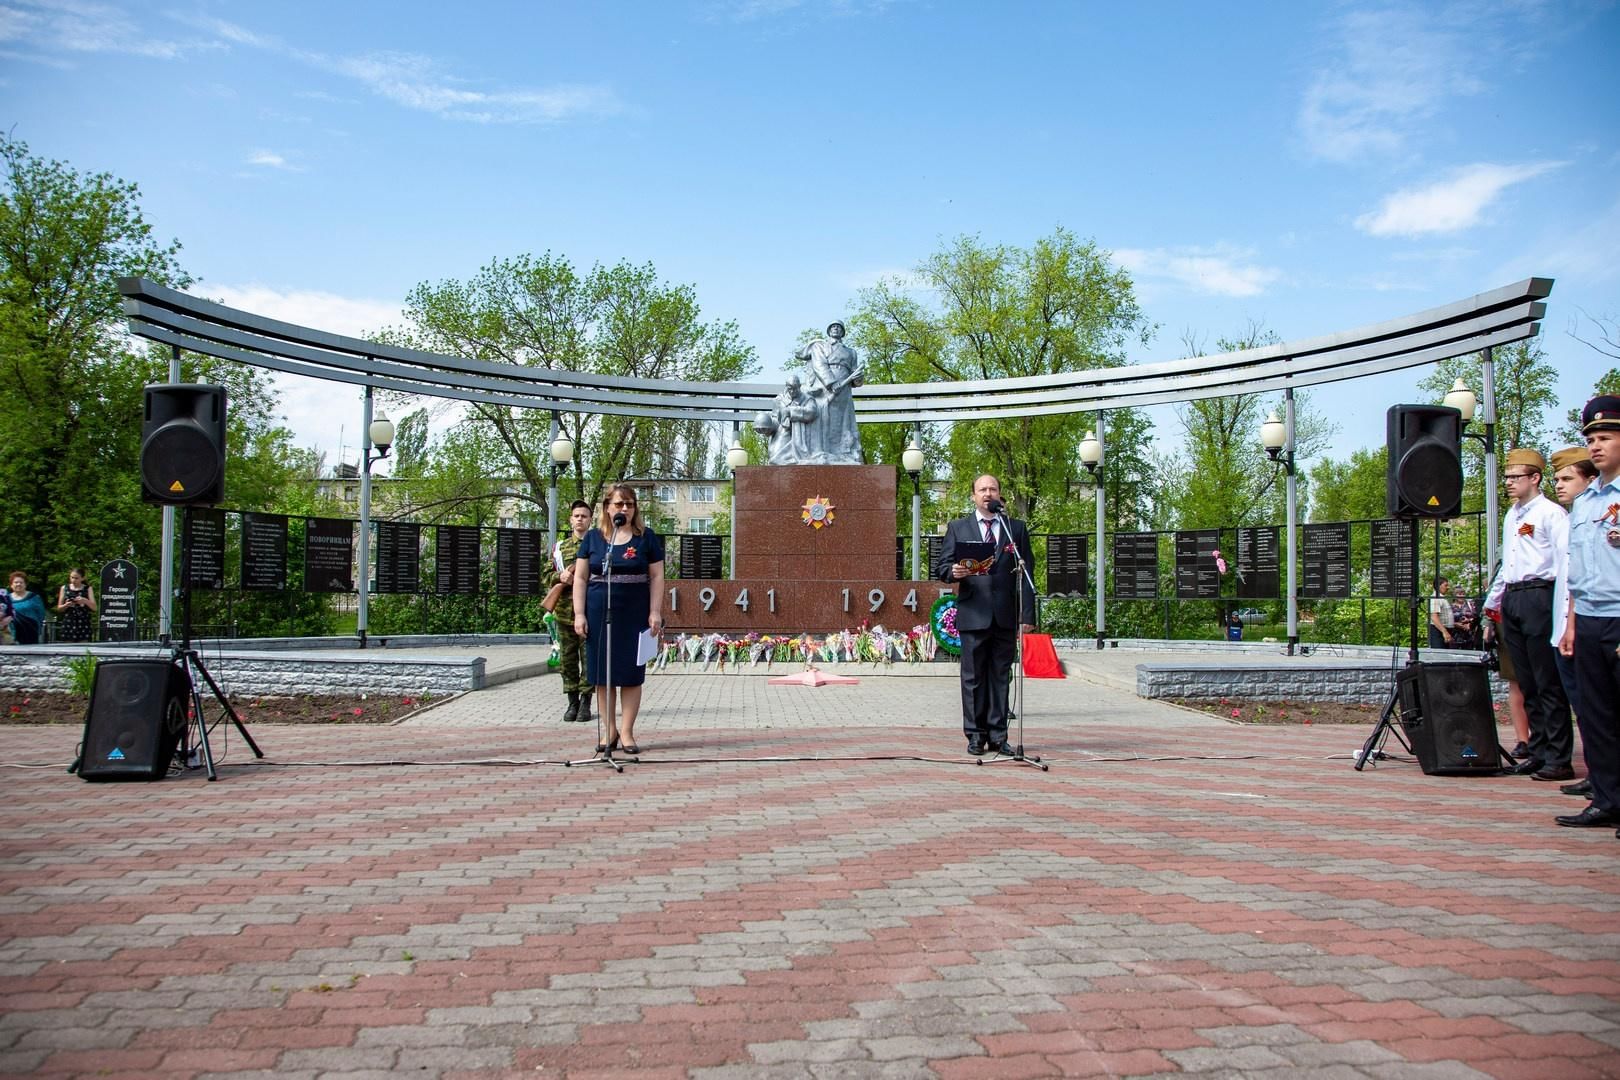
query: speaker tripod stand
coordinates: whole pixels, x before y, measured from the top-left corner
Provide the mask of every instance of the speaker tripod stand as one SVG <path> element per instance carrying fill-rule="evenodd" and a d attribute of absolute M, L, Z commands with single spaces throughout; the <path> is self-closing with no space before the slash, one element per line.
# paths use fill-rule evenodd
<path fill-rule="evenodd" d="M 217 781 L 218 775 L 209 737 L 209 725 L 205 716 L 202 692 L 198 681 L 200 677 L 256 758 L 263 758 L 264 754 L 249 732 L 238 714 L 208 670 L 199 651 L 192 647 L 191 590 L 192 547 L 192 521 L 190 508 L 186 507 L 182 532 L 182 563 L 181 586 L 182 612 L 182 637 L 180 646 L 165 642 L 171 661 L 181 666 L 185 673 L 196 736 L 195 745 L 200 750 L 208 781 Z M 190 768 L 193 742 L 189 728 L 181 742 L 179 754 Z"/>

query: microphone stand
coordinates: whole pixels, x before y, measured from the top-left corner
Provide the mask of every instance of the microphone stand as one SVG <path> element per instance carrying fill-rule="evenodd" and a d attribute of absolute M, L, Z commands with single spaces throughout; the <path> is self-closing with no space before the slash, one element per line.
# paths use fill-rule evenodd
<path fill-rule="evenodd" d="M 1013 674 L 1013 685 L 1016 689 L 1017 741 L 1014 745 L 1015 753 L 1011 756 L 998 756 L 987 761 L 982 758 L 977 759 L 979 765 L 1007 763 L 1030 765 L 1044 771 L 1049 771 L 1049 765 L 1042 762 L 1038 755 L 1026 755 L 1024 750 L 1023 731 L 1025 709 L 1023 660 L 1024 656 L 1024 627 L 1027 621 L 1023 609 L 1024 583 L 1028 584 L 1029 590 L 1033 596 L 1034 586 L 1032 574 L 1019 549 L 1002 506 L 992 511 L 1000 526 L 1000 535 L 1011 551 L 1017 568 L 1015 587 L 1017 603 L 1016 641 Z"/>
<path fill-rule="evenodd" d="M 612 681 L 612 620 L 613 552 L 618 543 L 612 538 L 628 519 L 620 512 L 612 518 L 613 530 L 604 564 L 605 597 L 603 637 L 604 655 L 604 674 L 606 682 L 606 709 L 598 709 L 598 745 L 605 748 L 601 754 L 590 758 L 565 761 L 565 767 L 592 765 L 607 765 L 622 774 L 624 765 L 613 757 L 614 745 L 617 739 L 616 724 L 616 698 Z M 605 719 L 609 737 L 602 739 L 601 728 Z"/>

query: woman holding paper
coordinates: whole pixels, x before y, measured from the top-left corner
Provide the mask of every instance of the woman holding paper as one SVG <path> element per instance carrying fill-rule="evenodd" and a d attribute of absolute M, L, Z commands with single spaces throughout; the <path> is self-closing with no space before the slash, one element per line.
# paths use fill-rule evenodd
<path fill-rule="evenodd" d="M 575 630 L 586 642 L 586 682 L 595 688 L 599 718 L 609 729 L 599 736 L 598 755 L 618 746 L 629 756 L 640 753 L 633 734 L 645 679 L 645 664 L 638 661 L 638 638 L 644 633 L 661 634 L 665 550 L 661 538 L 642 521 L 634 490 L 626 484 L 614 484 L 604 497 L 597 526 L 580 541 L 573 578 Z"/>

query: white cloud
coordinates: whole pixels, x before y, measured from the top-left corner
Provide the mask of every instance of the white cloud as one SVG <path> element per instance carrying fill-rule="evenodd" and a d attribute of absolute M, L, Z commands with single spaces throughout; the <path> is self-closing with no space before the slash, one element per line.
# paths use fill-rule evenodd
<path fill-rule="evenodd" d="M 1507 188 L 1561 167 L 1563 162 L 1548 161 L 1515 165 L 1479 163 L 1461 167 L 1439 181 L 1420 187 L 1405 189 L 1386 196 L 1377 210 L 1361 215 L 1355 222 L 1357 229 L 1374 236 L 1414 236 L 1426 234 L 1457 232 L 1477 224 L 1485 212 Z"/>
<path fill-rule="evenodd" d="M 303 168 L 290 162 L 281 154 L 266 149 L 256 149 L 249 154 L 246 163 L 252 166 L 275 169 L 293 172 L 303 172 Z"/>
<path fill-rule="evenodd" d="M 401 320 L 401 304 L 376 299 L 346 297 L 331 293 L 306 290 L 280 290 L 260 284 L 236 286 L 207 283 L 198 286 L 195 293 L 247 312 L 347 336 L 364 337 Z M 328 468 L 341 458 L 355 461 L 362 415 L 361 388 L 347 384 L 275 373 L 271 376 L 279 397 L 280 412 L 294 436 L 294 443 L 326 452 Z"/>
<path fill-rule="evenodd" d="M 1113 260 L 1137 278 L 1171 282 L 1198 292 L 1222 296 L 1247 297 L 1261 294 L 1267 286 L 1281 277 L 1280 270 L 1255 264 L 1251 251 L 1221 248 L 1211 249 L 1190 247 L 1177 249 L 1117 249 L 1112 252 Z"/>
<path fill-rule="evenodd" d="M 445 70 L 435 58 L 410 52 L 379 52 L 351 55 L 335 55 L 299 48 L 222 19 L 206 18 L 194 22 L 230 44 L 256 48 L 352 80 L 376 95 L 404 107 L 452 119 L 483 123 L 507 124 L 556 122 L 584 115 L 605 115 L 622 111 L 622 105 L 610 87 L 584 84 L 561 84 L 549 87 L 484 88 Z M 301 92 L 301 96 L 314 100 L 338 100 L 317 90 Z"/>
<path fill-rule="evenodd" d="M 170 39 L 148 33 L 148 19 L 133 17 L 116 5 L 85 0 L 12 0 L 0 10 L 0 41 L 15 42 L 41 55 L 27 57 L 49 61 L 53 54 L 70 53 L 119 53 L 165 60 L 178 59 L 188 53 L 219 47 L 217 42 Z"/>
<path fill-rule="evenodd" d="M 238 286 L 203 283 L 194 291 L 222 304 L 260 315 L 312 328 L 354 337 L 365 337 L 401 320 L 402 304 L 369 298 L 353 298 L 314 290 L 280 290 L 259 284 Z"/>
<path fill-rule="evenodd" d="M 1408 10 L 1390 8 L 1348 13 L 1338 25 L 1338 36 L 1303 98 L 1298 123 L 1310 153 L 1327 160 L 1343 162 L 1396 151 L 1407 141 L 1416 125 L 1450 98 L 1480 93 L 1485 85 L 1473 72 L 1480 69 L 1483 32 L 1476 20 L 1463 20 L 1443 9 L 1416 8 Z"/>

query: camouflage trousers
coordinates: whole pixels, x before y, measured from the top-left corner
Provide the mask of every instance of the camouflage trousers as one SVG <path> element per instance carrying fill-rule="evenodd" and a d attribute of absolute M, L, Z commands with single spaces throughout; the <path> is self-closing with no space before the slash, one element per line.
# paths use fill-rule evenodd
<path fill-rule="evenodd" d="M 559 671 L 565 693 L 589 691 L 590 687 L 585 684 L 583 674 L 583 642 L 573 629 L 572 614 L 565 620 L 559 616 L 556 627 L 556 647 L 560 655 Z"/>

